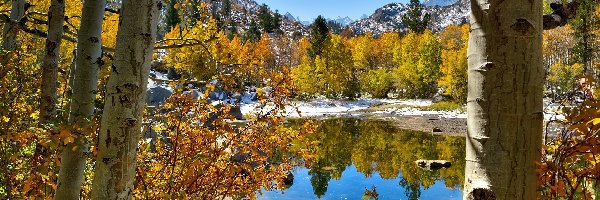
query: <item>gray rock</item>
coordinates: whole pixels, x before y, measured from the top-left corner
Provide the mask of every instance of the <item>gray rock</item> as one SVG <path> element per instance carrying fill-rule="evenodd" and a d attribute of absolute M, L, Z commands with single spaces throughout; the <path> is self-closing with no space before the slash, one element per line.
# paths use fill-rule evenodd
<path fill-rule="evenodd" d="M 189 94 L 191 95 L 193 99 L 198 99 L 202 96 L 202 92 L 200 90 L 196 89 L 191 89 L 193 90 L 185 91 L 184 94 Z"/>
<path fill-rule="evenodd" d="M 169 68 L 167 74 L 167 78 L 170 80 L 175 80 L 180 78 L 180 76 L 174 68 Z"/>
<path fill-rule="evenodd" d="M 147 105 L 156 106 L 160 104 L 173 94 L 174 93 L 165 87 L 167 86 L 157 86 L 148 89 L 146 95 L 145 101 Z"/>
<path fill-rule="evenodd" d="M 212 101 L 226 100 L 225 99 L 227 95 L 224 93 L 226 92 L 211 92 L 209 95 L 209 99 Z"/>
<path fill-rule="evenodd" d="M 245 120 L 245 118 L 242 113 L 241 110 L 240 106 L 238 105 L 234 106 L 231 106 L 230 110 L 230 114 L 236 118 L 238 120 Z"/>

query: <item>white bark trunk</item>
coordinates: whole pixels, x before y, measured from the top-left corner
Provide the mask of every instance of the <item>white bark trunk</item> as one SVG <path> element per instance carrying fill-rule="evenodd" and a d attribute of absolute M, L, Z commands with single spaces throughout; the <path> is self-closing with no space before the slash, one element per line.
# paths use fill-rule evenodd
<path fill-rule="evenodd" d="M 51 3 L 48 14 L 48 33 L 45 46 L 45 53 L 42 64 L 42 81 L 41 90 L 40 113 L 40 124 L 48 123 L 50 119 L 54 118 L 56 114 L 57 94 L 58 82 L 57 78 L 58 74 L 58 64 L 61 42 L 63 34 L 63 27 L 65 11 L 65 5 L 64 0 L 51 0 Z"/>
<path fill-rule="evenodd" d="M 94 102 L 96 98 L 96 94 L 98 81 L 98 71 L 101 66 L 101 41 L 102 25 L 104 14 L 105 0 L 85 0 L 82 12 L 81 24 L 78 34 L 78 42 L 76 52 L 75 64 L 71 68 L 72 78 L 72 92 L 69 113 L 69 123 L 75 124 L 81 127 L 88 127 L 90 121 L 93 116 L 95 108 Z M 80 199 L 80 191 L 83 180 L 84 171 L 88 148 L 88 144 L 85 140 L 86 133 L 80 133 L 73 143 L 69 144 L 63 149 L 56 193 L 54 197 L 55 200 L 75 200 Z"/>
<path fill-rule="evenodd" d="M 96 159 L 96 166 L 92 189 L 92 199 L 130 199 L 133 192 L 138 141 L 141 136 L 141 125 L 144 108 L 144 100 L 152 58 L 153 47 L 155 40 L 159 10 L 162 4 L 159 0 L 124 0 L 122 6 L 118 32 L 114 64 L 111 68 L 111 73 L 106 89 L 106 96 L 101 125 L 101 130 L 98 143 L 98 153 Z"/>
<path fill-rule="evenodd" d="M 542 141 L 544 68 L 542 62 L 542 0 L 471 0 L 471 30 L 469 42 L 468 57 L 469 68 L 468 73 L 468 129 L 464 199 L 500 199 L 505 200 L 536 199 L 537 188 L 534 162 L 539 161 Z"/>
<path fill-rule="evenodd" d="M 16 49 L 16 41 L 18 30 L 16 22 L 20 21 L 23 17 L 25 13 L 25 0 L 12 0 L 12 6 L 10 16 L 10 21 L 4 25 L 3 34 L 3 38 L 2 49 L 9 51 L 12 51 Z"/>

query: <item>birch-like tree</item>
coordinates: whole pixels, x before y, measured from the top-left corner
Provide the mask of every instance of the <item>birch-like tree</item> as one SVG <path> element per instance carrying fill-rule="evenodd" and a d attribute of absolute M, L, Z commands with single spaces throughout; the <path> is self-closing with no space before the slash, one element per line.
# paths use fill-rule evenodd
<path fill-rule="evenodd" d="M 12 51 L 16 49 L 16 45 L 18 29 L 18 23 L 23 17 L 25 13 L 25 4 L 26 4 L 25 0 L 12 0 L 12 6 L 9 19 L 11 20 L 4 25 L 2 39 L 2 49 Z"/>
<path fill-rule="evenodd" d="M 41 90 L 40 113 L 40 124 L 48 123 L 56 114 L 58 80 L 58 65 L 60 48 L 63 34 L 63 28 L 65 12 L 65 0 L 51 0 L 51 2 L 48 13 L 48 32 L 45 45 L 45 53 L 42 62 L 42 81 Z"/>
<path fill-rule="evenodd" d="M 106 88 L 106 97 L 101 124 L 92 190 L 92 199 L 130 199 L 133 192 L 135 173 L 138 141 L 141 136 L 142 115 L 144 110 L 144 97 L 146 93 L 154 43 L 156 38 L 158 17 L 163 3 L 159 0 L 123 0 L 116 45 L 115 59 L 111 67 L 111 73 Z"/>
<path fill-rule="evenodd" d="M 75 63 L 72 67 L 72 93 L 69 114 L 69 123 L 80 127 L 79 131 L 74 141 L 65 146 L 61 155 L 61 162 L 58 179 L 57 188 L 54 199 L 59 200 L 59 199 L 72 200 L 80 199 L 80 189 L 82 185 L 88 146 L 85 136 L 90 134 L 82 130 L 92 131 L 89 127 L 95 108 L 94 101 L 95 101 L 98 82 L 98 71 L 102 64 L 101 55 L 102 57 L 101 42 L 102 25 L 106 1 L 102 0 L 86 0 L 83 5 L 81 23 L 78 33 Z"/>
<path fill-rule="evenodd" d="M 511 199 L 536 199 L 537 194 L 536 169 L 535 163 L 540 161 L 542 141 L 544 69 L 542 59 L 542 30 L 564 25 L 571 16 L 570 11 L 577 4 L 553 5 L 554 13 L 542 17 L 542 0 L 471 0 L 471 28 L 468 47 L 468 96 L 467 100 L 468 118 L 468 130 L 466 146 L 466 157 L 464 199 Z"/>

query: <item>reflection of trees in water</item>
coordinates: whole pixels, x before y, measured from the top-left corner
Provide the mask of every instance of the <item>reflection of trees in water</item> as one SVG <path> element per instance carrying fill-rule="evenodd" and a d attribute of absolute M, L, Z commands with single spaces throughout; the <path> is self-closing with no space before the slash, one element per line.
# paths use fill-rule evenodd
<path fill-rule="evenodd" d="M 451 188 L 458 188 L 462 186 L 464 175 L 464 138 L 437 136 L 416 131 L 398 130 L 388 122 L 367 120 L 349 119 L 329 119 L 321 122 L 318 133 L 314 138 L 315 144 L 308 148 L 314 153 L 314 159 L 308 166 L 314 193 L 319 197 L 325 194 L 330 179 L 340 179 L 343 171 L 353 163 L 359 171 L 369 178 L 374 172 L 378 172 L 383 179 L 396 179 L 401 173 L 400 185 L 406 189 L 405 193 L 411 199 L 419 198 L 421 194 L 421 187 L 426 189 L 433 185 L 436 180 L 444 180 L 446 187 Z M 453 165 L 451 168 L 434 171 L 423 170 L 417 167 L 414 161 L 420 159 L 442 159 L 451 161 Z"/>

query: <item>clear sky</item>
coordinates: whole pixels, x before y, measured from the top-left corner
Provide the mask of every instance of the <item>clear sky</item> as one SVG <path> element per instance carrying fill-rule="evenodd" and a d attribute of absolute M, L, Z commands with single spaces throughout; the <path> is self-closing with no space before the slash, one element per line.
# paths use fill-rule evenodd
<path fill-rule="evenodd" d="M 254 0 L 260 4 L 267 4 L 273 11 L 278 10 L 281 15 L 285 14 L 287 12 L 291 13 L 293 16 L 298 17 L 303 21 L 308 21 L 313 19 L 322 14 L 325 18 L 335 19 L 339 16 L 343 17 L 347 16 L 355 20 L 359 19 L 363 14 L 370 15 L 378 8 L 382 7 L 382 6 L 392 2 L 398 2 L 405 3 L 409 0 Z"/>

